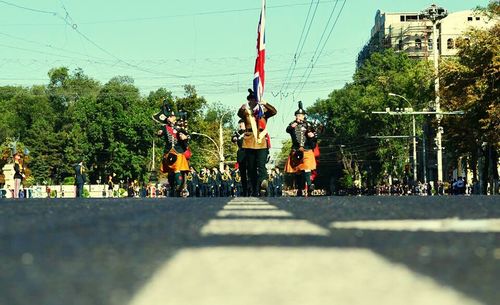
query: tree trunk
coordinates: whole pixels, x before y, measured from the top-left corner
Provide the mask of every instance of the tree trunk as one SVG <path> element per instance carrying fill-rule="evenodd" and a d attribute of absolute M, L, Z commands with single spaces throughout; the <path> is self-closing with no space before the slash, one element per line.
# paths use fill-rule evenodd
<path fill-rule="evenodd" d="M 489 191 L 491 195 L 495 195 L 497 194 L 498 182 L 498 171 L 497 167 L 498 161 L 498 154 L 492 145 L 488 146 L 489 165 L 489 169 L 488 174 L 490 185 Z"/>
<path fill-rule="evenodd" d="M 488 183 L 487 175 L 488 165 L 487 167 L 488 159 L 486 155 L 485 157 L 485 145 L 482 145 L 478 147 L 478 162 L 479 184 L 479 194 L 484 195 L 487 193 L 487 181 Z"/>

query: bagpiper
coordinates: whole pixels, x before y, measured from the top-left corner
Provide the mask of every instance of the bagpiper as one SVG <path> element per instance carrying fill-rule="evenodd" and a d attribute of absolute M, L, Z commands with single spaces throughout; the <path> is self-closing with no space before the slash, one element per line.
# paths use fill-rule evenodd
<path fill-rule="evenodd" d="M 316 169 L 316 163 L 315 156 L 313 151 L 317 144 L 317 134 L 312 124 L 306 121 L 306 113 L 300 100 L 298 103 L 298 110 L 295 111 L 295 120 L 288 125 L 286 132 L 290 134 L 292 142 L 292 147 L 285 168 L 285 172 L 291 174 L 295 174 L 295 178 L 297 190 L 297 196 L 308 195 L 312 192 L 311 172 Z"/>
<path fill-rule="evenodd" d="M 255 95 L 252 89 L 248 89 L 247 103 L 242 105 L 238 112 L 238 116 L 245 121 L 246 130 L 243 139 L 243 143 L 242 147 L 244 148 L 247 167 L 247 172 L 252 196 L 259 196 L 265 194 L 268 186 L 266 165 L 270 147 L 270 137 L 267 128 L 267 120 L 278 113 L 275 108 L 264 100 L 261 100 L 259 104 Z"/>
<path fill-rule="evenodd" d="M 180 121 L 177 120 L 177 115 L 167 100 L 163 100 L 162 108 L 159 113 L 152 116 L 154 120 L 162 124 L 162 128 L 156 134 L 163 139 L 165 143 L 162 162 L 161 161 L 160 169 L 163 173 L 167 173 L 171 192 L 171 196 L 178 196 L 187 197 L 188 193 L 185 178 L 186 173 L 190 171 L 189 160 L 191 153 L 188 147 L 188 143 L 190 138 L 187 128 L 187 121 L 185 113 L 180 113 Z"/>

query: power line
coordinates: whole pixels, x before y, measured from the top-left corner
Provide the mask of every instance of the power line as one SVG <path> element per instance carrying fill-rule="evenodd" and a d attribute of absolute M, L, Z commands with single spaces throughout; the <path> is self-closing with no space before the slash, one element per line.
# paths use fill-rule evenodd
<path fill-rule="evenodd" d="M 313 69 L 320 57 L 331 35 L 345 6 L 345 4 L 347 0 L 344 0 L 339 12 L 338 13 L 336 18 L 322 46 L 320 51 L 317 56 L 312 63 L 311 67 L 305 81 L 304 82 L 299 92 L 300 94 L 308 80 L 311 74 Z M 320 41 L 317 48 L 318 48 L 321 43 L 321 38 Z M 323 32 L 322 36 L 323 38 L 323 34 L 326 32 Z M 316 54 L 316 51 L 313 53 Z M 337 1 L 336 4 L 338 3 Z M 327 29 L 326 27 L 325 30 Z M 313 57 L 314 59 L 314 54 Z"/>
<path fill-rule="evenodd" d="M 298 43 L 292 60 L 288 71 L 280 91 L 281 92 L 287 88 L 288 88 L 288 82 L 293 76 L 293 74 L 303 48 L 307 39 L 312 24 L 315 17 L 319 2 L 318 0 L 311 19 L 306 34 L 304 38 L 304 32 L 308 23 L 311 10 L 314 0 L 311 1 L 308 12 L 304 23 Z M 298 51 L 300 47 L 300 52 Z M 303 36 L 304 40 L 302 41 Z"/>
<path fill-rule="evenodd" d="M 148 17 L 130 18 L 98 21 L 80 22 L 80 24 L 90 25 L 95 24 L 117 23 L 121 23 L 143 21 L 156 20 L 176 18 L 187 17 L 199 16 L 214 15 L 222 14 L 243 12 L 248 11 L 256 11 L 262 9 L 259 7 L 257 8 L 248 8 L 234 9 L 216 10 L 212 11 L 191 13 L 171 15 L 159 16 Z M 0 3 L 4 3 L 11 6 L 35 12 L 53 14 L 53 13 L 57 14 L 56 12 L 46 11 L 21 6 L 2 0 Z M 304 3 L 286 4 L 281 5 L 267 6 L 267 9 L 274 9 L 295 7 L 308 5 L 309 1 Z M 7 24 L 13 26 L 34 25 L 41 25 L 39 24 Z M 320 3 L 330 3 L 339 0 L 323 0 L 325 1 L 320 1 Z M 44 24 L 47 25 L 57 25 L 55 24 Z"/>
<path fill-rule="evenodd" d="M 34 12 L 38 13 L 49 14 L 64 21 L 64 23 L 68 25 L 77 33 L 88 42 L 98 49 L 120 62 L 128 66 L 136 69 L 143 72 L 160 75 L 164 75 L 181 78 L 188 78 L 184 76 L 172 74 L 165 74 L 141 68 L 140 66 L 135 65 L 128 63 L 102 47 L 87 36 L 78 29 L 78 25 L 76 23 L 72 23 L 68 20 L 74 21 L 64 6 L 63 7 L 66 13 L 66 17 L 62 17 L 59 13 L 52 11 L 47 11 L 35 9 L 29 7 L 21 6 L 2 0 L 0 2 L 17 8 Z"/>
<path fill-rule="evenodd" d="M 232 13 L 239 12 L 254 11 L 261 10 L 261 6 L 257 8 L 251 8 L 231 9 L 219 10 L 203 12 L 199 12 L 186 14 L 181 14 L 161 16 L 152 17 L 130 18 L 126 19 L 112 20 L 81 23 L 84 24 L 93 24 L 106 23 L 123 22 L 127 22 L 146 21 L 151 20 L 166 19 L 184 17 L 202 16 L 209 15 L 214 15 Z M 269 6 L 266 6 L 266 9 L 289 8 L 290 7 L 304 6 L 308 4 L 308 2 L 304 3 L 288 4 Z M 327 3 L 336 1 L 338 0 L 320 1 L 323 3 Z"/>
<path fill-rule="evenodd" d="M 1 0 L 0 1 L 0 3 L 3 3 L 7 5 L 12 6 L 17 8 L 26 10 L 34 12 L 41 13 L 50 14 L 54 16 L 57 16 L 58 14 L 57 12 L 41 10 L 18 5 L 16 4 Z"/>

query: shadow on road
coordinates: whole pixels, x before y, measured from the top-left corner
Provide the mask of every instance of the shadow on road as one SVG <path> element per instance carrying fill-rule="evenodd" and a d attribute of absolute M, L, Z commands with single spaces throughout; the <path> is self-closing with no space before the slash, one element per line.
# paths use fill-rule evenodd
<path fill-rule="evenodd" d="M 497 286 L 500 279 L 500 233 L 473 233 L 382 231 L 351 229 L 330 229 L 330 224 L 335 221 L 374 219 L 427 219 L 456 217 L 472 219 L 477 218 L 500 218 L 500 205 L 496 197 L 421 198 L 417 197 L 323 197 L 304 200 L 296 198 L 272 198 L 267 201 L 279 209 L 291 212 L 293 219 L 304 219 L 329 231 L 329 236 L 268 234 L 258 235 L 201 235 L 200 231 L 230 199 L 146 200 L 104 200 L 78 201 L 72 200 L 23 202 L 0 204 L 0 305 L 35 304 L 86 304 L 125 304 L 150 278 L 157 268 L 183 248 L 201 248 L 217 246 L 236 247 L 258 247 L 262 246 L 287 247 L 363 248 L 374 251 L 392 262 L 404 265 L 414 271 L 431 277 L 443 284 L 452 287 L 485 304 L 496 304 L 500 297 Z M 261 220 L 267 217 L 254 217 Z"/>

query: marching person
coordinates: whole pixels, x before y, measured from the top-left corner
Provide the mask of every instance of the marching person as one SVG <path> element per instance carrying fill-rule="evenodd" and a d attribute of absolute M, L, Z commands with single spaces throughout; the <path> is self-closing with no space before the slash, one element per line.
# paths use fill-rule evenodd
<path fill-rule="evenodd" d="M 302 102 L 298 101 L 299 107 L 297 111 L 295 111 L 295 120 L 286 128 L 286 132 L 290 134 L 292 142 L 292 148 L 285 167 L 285 172 L 296 175 L 295 176 L 297 191 L 297 196 L 308 195 L 312 192 L 311 171 L 316 169 L 316 163 L 315 156 L 313 151 L 317 144 L 317 134 L 312 124 L 306 121 L 306 113 L 302 106 Z"/>
<path fill-rule="evenodd" d="M 25 178 L 24 170 L 23 165 L 21 161 L 21 157 L 19 153 L 15 153 L 13 157 L 14 159 L 14 172 L 15 170 L 14 177 L 14 194 L 13 198 L 19 198 L 20 189 L 22 180 Z"/>
<path fill-rule="evenodd" d="M 168 178 L 171 189 L 171 196 L 178 196 L 187 197 L 188 193 L 185 178 L 186 173 L 190 170 L 189 165 L 190 151 L 188 148 L 188 142 L 190 137 L 187 131 L 185 119 L 178 122 L 176 114 L 173 109 L 169 104 L 167 100 L 164 100 L 162 108 L 160 112 L 153 116 L 154 120 L 163 124 L 162 128 L 156 134 L 165 140 L 164 154 L 160 168 L 163 173 L 168 173 Z"/>
<path fill-rule="evenodd" d="M 224 170 L 221 175 L 221 197 L 227 197 L 231 196 L 231 190 L 234 184 L 233 185 L 233 180 L 231 171 L 229 167 L 230 166 L 226 164 L 224 167 Z"/>
<path fill-rule="evenodd" d="M 275 195 L 277 197 L 281 197 L 282 195 L 283 177 L 283 176 L 280 172 L 280 171 L 279 167 L 276 166 L 274 170 L 274 177 Z"/>
<path fill-rule="evenodd" d="M 239 170 L 239 180 L 237 183 L 239 184 L 241 192 L 238 192 L 238 196 L 242 196 L 244 197 L 248 196 L 247 169 L 247 161 L 245 157 L 245 150 L 243 147 L 243 141 L 246 131 L 245 120 L 243 119 L 238 120 L 239 130 L 235 131 L 232 137 L 232 142 L 238 144 L 237 157 L 236 159 L 237 163 L 237 167 Z"/>
<path fill-rule="evenodd" d="M 219 197 L 221 196 L 222 176 L 220 171 L 215 167 L 214 167 L 211 172 L 211 176 L 212 190 L 212 197 Z"/>
<path fill-rule="evenodd" d="M 199 177 L 197 171 L 192 166 L 190 167 L 190 171 L 186 176 L 187 186 L 189 193 L 190 197 L 197 197 L 198 190 L 199 186 Z"/>
<path fill-rule="evenodd" d="M 235 165 L 235 168 L 233 172 L 233 178 L 234 184 L 233 191 L 233 195 L 236 197 L 246 196 L 246 192 L 244 193 L 242 186 L 242 177 L 238 166 L 239 166 L 237 162 Z"/>
<path fill-rule="evenodd" d="M 208 169 L 204 167 L 205 168 L 202 168 L 199 176 L 200 186 L 200 197 L 210 197 L 209 177 Z"/>
<path fill-rule="evenodd" d="M 267 120 L 277 113 L 276 109 L 264 100 L 258 101 L 252 89 L 248 89 L 247 103 L 242 105 L 238 112 L 238 116 L 245 121 L 245 133 L 242 146 L 245 151 L 245 156 L 247 167 L 247 172 L 252 196 L 259 196 L 264 195 L 268 186 L 266 165 L 270 146 L 270 137 L 267 130 Z"/>

